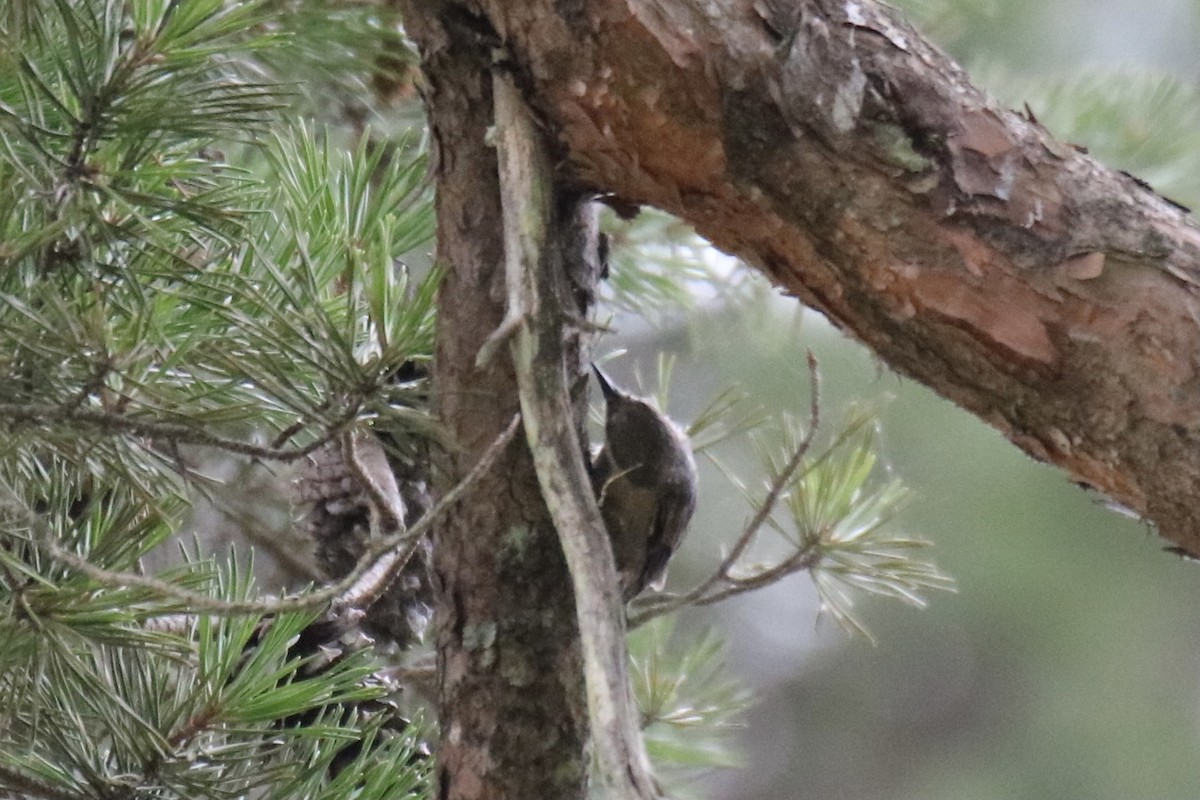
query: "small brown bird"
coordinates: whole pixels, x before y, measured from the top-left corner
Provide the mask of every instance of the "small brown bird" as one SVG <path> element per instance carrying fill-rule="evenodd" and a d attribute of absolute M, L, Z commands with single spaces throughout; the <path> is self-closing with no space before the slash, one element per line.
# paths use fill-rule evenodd
<path fill-rule="evenodd" d="M 628 601 L 649 586 L 659 591 L 663 585 L 668 561 L 678 545 L 694 512 L 697 495 L 697 474 L 691 447 L 686 435 L 649 401 L 619 390 L 598 367 L 593 366 L 606 402 L 605 444 L 593 461 L 593 484 L 612 545 L 624 599 Z"/>

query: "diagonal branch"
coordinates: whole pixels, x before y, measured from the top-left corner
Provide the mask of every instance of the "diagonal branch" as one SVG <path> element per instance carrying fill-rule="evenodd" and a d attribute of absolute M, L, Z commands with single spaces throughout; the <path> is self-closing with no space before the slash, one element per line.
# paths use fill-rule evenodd
<path fill-rule="evenodd" d="M 486 474 L 516 434 L 520 418 L 515 416 L 505 431 L 491 443 L 481 458 L 461 481 L 452 488 L 411 528 L 370 542 L 354 568 L 340 580 L 318 590 L 259 600 L 226 601 L 159 579 L 135 573 L 115 571 L 100 567 L 58 543 L 55 533 L 39 515 L 29 508 L 9 486 L 1 485 L 0 490 L 6 497 L 0 499 L 0 505 L 17 513 L 34 533 L 34 544 L 51 558 L 105 586 L 116 587 L 136 587 L 151 590 L 163 598 L 185 604 L 191 612 L 219 615 L 250 614 L 277 614 L 331 604 L 337 607 L 352 608 L 358 602 L 368 598 L 381 579 L 377 571 L 392 566 L 391 558 L 381 569 L 381 561 L 399 547 L 405 548 L 393 557 L 405 562 L 419 541 L 462 496 Z"/>
<path fill-rule="evenodd" d="M 503 38 L 549 139 L 561 146 L 561 171 L 623 203 L 655 205 L 690 222 L 715 245 L 740 257 L 874 350 L 893 369 L 917 379 L 999 429 L 1018 446 L 1154 521 L 1165 536 L 1191 554 L 1200 551 L 1200 367 L 1200 229 L 1183 210 L 1049 134 L 1036 120 L 1000 105 L 969 83 L 963 71 L 878 0 L 713 3 L 702 0 L 595 0 L 584 5 L 537 0 L 522 3 L 482 0 L 476 5 Z"/>

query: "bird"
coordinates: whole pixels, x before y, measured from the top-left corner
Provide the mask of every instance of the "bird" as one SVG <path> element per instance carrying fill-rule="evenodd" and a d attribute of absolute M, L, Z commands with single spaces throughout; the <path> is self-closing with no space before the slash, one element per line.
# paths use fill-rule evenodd
<path fill-rule="evenodd" d="M 628 602 L 647 588 L 663 589 L 668 562 L 680 543 L 696 507 L 697 496 L 697 473 L 691 445 L 685 433 L 649 400 L 620 389 L 598 366 L 592 365 L 605 400 L 605 441 L 593 460 L 592 483 L 610 539 L 624 600 Z"/>

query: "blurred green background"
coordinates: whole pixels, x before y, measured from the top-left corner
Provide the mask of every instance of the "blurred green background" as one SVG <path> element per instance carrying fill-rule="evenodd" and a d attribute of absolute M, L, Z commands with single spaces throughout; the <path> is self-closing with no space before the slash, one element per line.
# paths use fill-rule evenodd
<path fill-rule="evenodd" d="M 731 670 L 756 692 L 738 739 L 745 768 L 702 779 L 702 792 L 713 798 L 891 800 L 1114 800 L 1200 797 L 1200 566 L 1163 552 L 1163 543 L 1146 524 L 1111 511 L 1056 470 L 1034 462 L 981 422 L 910 381 L 898 377 L 816 315 L 759 287 L 748 301 L 702 304 L 680 321 L 649 328 L 631 317 L 617 317 L 620 334 L 604 344 L 630 351 L 610 364 L 615 375 L 630 383 L 635 367 L 652 376 L 658 352 L 676 354 L 670 411 L 687 422 L 721 386 L 740 382 L 770 407 L 804 415 L 809 400 L 803 353 L 810 347 L 821 362 L 823 414 L 830 425 L 852 401 L 879 406 L 881 457 L 915 493 L 896 525 L 934 542 L 933 559 L 957 581 L 957 593 L 931 593 L 927 610 L 867 599 L 859 609 L 876 642 L 848 635 L 818 614 L 817 597 L 806 575 L 725 603 L 714 613 L 729 644 Z M 1033 2 L 909 0 L 908 13 L 996 95 L 1015 108 L 1027 100 L 1039 118 L 1063 138 L 1090 146 L 1094 156 L 1149 179 L 1161 192 L 1190 205 L 1200 199 L 1200 106 L 1194 84 L 1200 69 L 1200 2 Z M 749 511 L 718 471 L 705 467 L 698 520 L 671 572 L 675 587 L 701 577 L 744 523 Z M 684 627 L 704 627 L 714 611 L 685 613 Z M 745 474 L 754 474 L 750 458 L 734 450 L 727 460 Z"/>

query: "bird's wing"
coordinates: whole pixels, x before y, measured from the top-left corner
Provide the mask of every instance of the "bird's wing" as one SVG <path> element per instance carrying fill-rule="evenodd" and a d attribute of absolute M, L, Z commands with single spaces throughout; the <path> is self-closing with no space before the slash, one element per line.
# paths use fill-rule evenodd
<path fill-rule="evenodd" d="M 661 497 L 647 545 L 645 564 L 637 588 L 638 592 L 648 587 L 660 592 L 665 583 L 667 565 L 686 529 L 695 507 L 695 496 L 689 491 L 678 491 L 667 489 Z"/>

